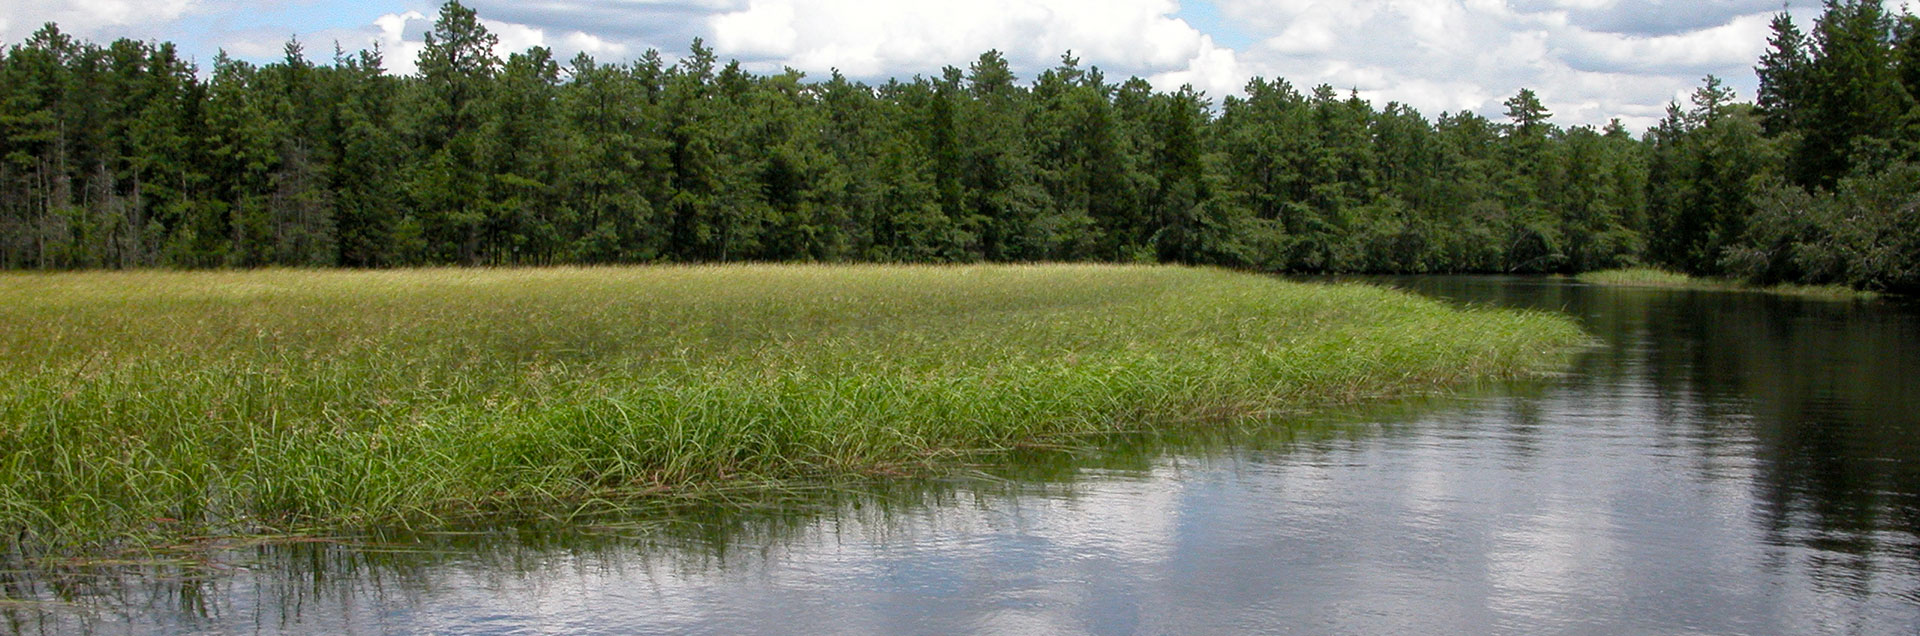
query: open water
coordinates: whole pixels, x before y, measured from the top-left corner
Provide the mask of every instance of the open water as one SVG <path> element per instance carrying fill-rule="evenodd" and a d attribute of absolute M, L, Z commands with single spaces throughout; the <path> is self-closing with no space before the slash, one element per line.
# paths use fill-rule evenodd
<path fill-rule="evenodd" d="M 1606 288 L 1539 278 L 1434 277 L 1372 280 L 1462 302 L 1568 312 L 1599 340 L 1561 376 L 1290 422 L 1090 442 L 1086 448 L 1031 451 L 947 480 L 884 483 L 767 497 L 706 509 L 597 515 L 583 521 L 511 523 L 446 532 L 372 534 L 335 542 L 235 546 L 206 563 L 5 574 L 0 627 L 24 633 L 867 634 L 1920 634 L 1920 308 L 1908 303 L 1815 301 L 1745 293 Z"/>

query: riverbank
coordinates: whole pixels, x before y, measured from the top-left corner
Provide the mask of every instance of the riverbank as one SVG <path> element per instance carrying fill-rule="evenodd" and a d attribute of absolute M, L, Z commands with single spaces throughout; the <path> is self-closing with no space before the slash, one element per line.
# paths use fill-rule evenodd
<path fill-rule="evenodd" d="M 787 266 L 15 274 L 0 281 L 0 528 L 27 550 L 83 551 L 204 536 L 395 521 L 676 492 L 755 481 L 924 472 L 953 457 L 1060 436 L 1289 412 L 1539 371 L 1586 337 L 1569 319 L 1547 314 L 1460 307 L 1375 287 L 1306 285 L 1213 269 L 1060 265 L 943 267 Z"/>
<path fill-rule="evenodd" d="M 1685 274 L 1649 268 L 1633 268 L 1588 272 L 1576 275 L 1575 279 L 1581 282 L 1598 285 L 1628 287 L 1647 287 L 1719 291 L 1756 292 L 1825 300 L 1870 300 L 1878 298 L 1879 294 L 1837 285 L 1791 285 L 1757 286 L 1731 280 L 1696 277 Z"/>

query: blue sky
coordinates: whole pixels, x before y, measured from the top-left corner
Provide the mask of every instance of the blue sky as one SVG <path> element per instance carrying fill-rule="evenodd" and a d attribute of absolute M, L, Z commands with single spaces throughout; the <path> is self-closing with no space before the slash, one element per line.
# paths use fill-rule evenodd
<path fill-rule="evenodd" d="M 1466 109 L 1497 117 L 1501 101 L 1524 87 L 1536 89 L 1562 125 L 1601 124 L 1617 116 L 1636 129 L 1653 124 L 1668 101 L 1689 93 L 1709 72 L 1723 77 L 1744 96 L 1752 96 L 1754 62 L 1765 47 L 1767 19 L 1781 8 L 1780 0 L 977 0 L 928 2 L 849 0 L 468 0 L 510 51 L 543 44 L 565 57 L 584 50 L 604 60 L 625 60 L 653 47 L 672 59 L 696 36 L 758 71 L 791 66 L 819 77 L 836 68 L 860 80 L 934 73 L 946 65 L 963 66 L 987 48 L 1003 50 L 1025 78 L 1054 63 L 1065 50 L 1116 77 L 1139 74 L 1165 90 L 1189 83 L 1215 97 L 1237 93 L 1250 77 L 1284 78 L 1303 88 L 1323 83 L 1358 92 L 1379 104 L 1399 100 L 1430 115 Z M 379 45 L 394 72 L 408 72 L 439 3 L 426 0 L 65 0 L 0 3 L 0 39 L 16 43 L 48 20 L 79 36 L 102 42 L 120 37 L 173 41 L 204 66 L 218 50 L 257 62 L 274 59 L 290 35 L 301 38 L 310 57 L 326 59 L 336 43 L 349 51 Z M 1797 0 L 1793 12 L 1809 24 L 1818 2 Z M 1895 0 L 1889 6 L 1920 5 L 1920 0 Z"/>
<path fill-rule="evenodd" d="M 1219 45 L 1236 49 L 1244 49 L 1258 42 L 1256 38 L 1241 30 L 1235 22 L 1224 15 L 1210 0 L 1189 0 L 1178 3 L 1178 11 L 1173 15 L 1183 20 L 1200 32 L 1210 35 Z"/>

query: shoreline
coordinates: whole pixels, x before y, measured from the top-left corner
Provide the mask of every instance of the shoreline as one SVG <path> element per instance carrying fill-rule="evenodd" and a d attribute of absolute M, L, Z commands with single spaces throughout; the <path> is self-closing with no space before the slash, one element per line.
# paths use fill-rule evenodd
<path fill-rule="evenodd" d="M 1576 281 L 1601 286 L 1655 288 L 1753 293 L 1762 293 L 1811 299 L 1837 301 L 1862 301 L 1882 298 L 1882 294 L 1836 285 L 1806 285 L 1784 284 L 1769 286 L 1757 286 L 1733 280 L 1705 278 L 1650 268 L 1630 268 L 1580 273 L 1573 277 Z"/>
<path fill-rule="evenodd" d="M 19 553 L 83 554 L 176 541 L 393 522 L 429 524 L 448 515 L 553 508 L 597 499 L 672 495 L 743 484 L 932 472 L 956 458 L 1058 438 L 1127 429 L 1192 427 L 1256 418 L 1268 410 L 1314 410 L 1544 372 L 1587 338 L 1569 318 L 1534 312 L 1470 308 L 1365 285 L 1309 285 L 1208 268 L 1086 265 L 892 266 L 743 265 L 735 266 L 382 271 L 134 272 L 0 278 L 0 397 L 0 462 L 0 521 Z"/>

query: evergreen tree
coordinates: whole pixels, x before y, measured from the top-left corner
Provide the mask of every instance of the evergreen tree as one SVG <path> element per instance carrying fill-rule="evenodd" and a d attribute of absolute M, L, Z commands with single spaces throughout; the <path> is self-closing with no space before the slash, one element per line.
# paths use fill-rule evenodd
<path fill-rule="evenodd" d="M 1756 103 L 1769 134 L 1778 135 L 1801 128 L 1804 124 L 1813 86 L 1810 82 L 1811 64 L 1808 51 L 1809 41 L 1794 22 L 1790 13 L 1783 11 L 1774 16 L 1770 24 L 1771 32 L 1768 42 L 1768 49 L 1755 70 L 1759 80 L 1759 90 Z"/>
<path fill-rule="evenodd" d="M 481 238 L 489 217 L 490 202 L 486 198 L 487 168 L 496 149 L 483 126 L 486 122 L 487 93 L 501 62 L 493 53 L 498 38 L 486 30 L 473 10 L 454 0 L 444 3 L 417 62 L 420 74 L 414 128 L 421 156 L 409 166 L 411 174 L 409 191 L 434 260 L 477 264 L 481 255 Z"/>
<path fill-rule="evenodd" d="M 966 77 L 966 99 L 958 117 L 961 161 L 960 178 L 966 213 L 980 222 L 981 256 L 995 262 L 1045 259 L 1055 246 L 1032 231 L 1046 205 L 1028 145 L 1029 95 L 1015 84 L 1016 78 L 1000 51 L 986 51 L 972 64 Z"/>
<path fill-rule="evenodd" d="M 1515 96 L 1505 101 L 1506 115 L 1511 121 L 1507 128 L 1504 147 L 1507 159 L 1501 180 L 1505 215 L 1502 242 L 1507 252 L 1503 269 L 1510 272 L 1535 272 L 1560 271 L 1567 259 L 1560 230 L 1563 223 L 1550 208 L 1553 195 L 1560 192 L 1561 175 L 1553 172 L 1563 164 L 1551 155 L 1557 147 L 1550 139 L 1559 132 L 1548 122 L 1552 115 L 1531 89 L 1521 89 Z"/>
<path fill-rule="evenodd" d="M 481 259 L 493 263 L 551 263 L 562 250 L 561 227 L 572 222 L 562 217 L 564 205 L 555 195 L 559 176 L 557 162 L 563 157 L 559 107 L 560 67 L 545 47 L 534 47 L 523 53 L 510 54 L 489 94 L 487 137 L 495 151 L 490 158 L 486 213 L 480 241 Z"/>
<path fill-rule="evenodd" d="M 1732 92 L 1710 75 L 1691 98 L 1693 108 L 1685 111 L 1674 105 L 1654 135 L 1656 160 L 1650 182 L 1651 222 L 1650 255 L 1655 262 L 1691 273 L 1712 275 L 1722 273 L 1727 252 L 1745 232 L 1746 225 L 1753 213 L 1752 200 L 1760 185 L 1777 173 L 1776 146 L 1764 138 L 1758 114 L 1751 105 L 1732 103 Z"/>
<path fill-rule="evenodd" d="M 398 82 L 383 72 L 383 57 L 377 50 L 350 54 L 338 50 L 324 89 L 330 108 L 324 139 L 334 160 L 328 179 L 335 212 L 337 264 L 356 267 L 370 267 L 403 264 L 410 260 L 404 254 L 421 252 L 420 248 L 399 243 L 404 226 L 401 199 L 405 187 L 400 166 L 405 150 L 400 147 L 401 139 L 395 128 L 395 112 L 400 93 Z"/>
<path fill-rule="evenodd" d="M 1814 30 L 1815 54 L 1810 65 L 1810 107 L 1795 163 L 1801 182 L 1810 186 L 1828 186 L 1857 167 L 1867 170 L 1879 169 L 1893 158 L 1899 122 L 1912 108 L 1912 100 L 1900 86 L 1892 61 L 1892 21 L 1878 0 L 1829 0 Z"/>
<path fill-rule="evenodd" d="M 272 117 L 271 105 L 260 84 L 258 66 L 232 59 L 223 52 L 215 58 L 209 89 L 208 119 L 216 134 L 210 157 L 216 177 L 212 185 L 216 195 L 207 217 L 198 220 L 201 232 L 196 232 L 197 245 L 175 246 L 176 257 L 193 266 L 223 265 L 249 267 L 273 264 L 273 224 L 267 206 L 269 175 L 278 163 L 280 134 Z"/>
<path fill-rule="evenodd" d="M 1920 16 L 1904 13 L 1896 20 L 1894 46 L 1894 63 L 1902 89 L 1907 96 L 1909 108 L 1902 119 L 1899 143 L 1900 154 L 1908 161 L 1920 161 Z"/>
<path fill-rule="evenodd" d="M 1834 0 L 1807 36 L 1783 12 L 1759 66 L 1760 104 L 1745 105 L 1714 76 L 1640 141 L 1619 124 L 1561 129 L 1531 89 L 1507 99 L 1505 124 L 1465 111 L 1429 119 L 1399 103 L 1382 108 L 1324 84 L 1303 95 L 1284 80 L 1255 79 L 1217 110 L 1191 88 L 1163 94 L 1137 76 L 1115 84 L 1070 55 L 1023 85 L 1004 56 L 990 50 L 966 68 L 869 87 L 839 75 L 815 82 L 794 70 L 759 76 L 698 42 L 674 65 L 652 50 L 630 64 L 603 64 L 584 54 L 563 66 L 543 47 L 496 57 L 497 41 L 459 1 L 444 4 L 412 77 L 385 75 L 380 51 L 336 52 L 329 66 L 309 61 L 296 40 L 279 60 L 259 66 L 218 55 L 205 80 L 166 43 L 79 43 L 50 25 L 0 54 L 0 267 L 21 268 L 607 262 L 767 260 L 1158 260 L 1306 271 L 1569 271 L 1646 261 L 1689 271 L 1898 288 L 1920 257 L 1900 235 L 1920 140 L 1920 110 L 1914 107 L 1920 20 L 1890 17 L 1874 2 Z"/>
<path fill-rule="evenodd" d="M 69 234 L 65 219 L 72 203 L 71 144 L 68 134 L 73 110 L 66 98 L 74 81 L 71 67 L 82 52 L 79 44 L 50 23 L 33 33 L 24 44 L 12 48 L 6 59 L 7 81 L 0 86 L 6 93 L 0 124 L 4 129 L 6 175 L 11 186 L 7 197 L 7 263 L 44 269 L 67 266 L 60 250 Z"/>
<path fill-rule="evenodd" d="M 283 61 L 261 68 L 260 77 L 269 118 L 278 124 L 273 128 L 279 155 L 275 166 L 267 176 L 269 189 L 267 212 L 275 246 L 271 261 L 277 264 L 311 266 L 334 265 L 338 256 L 337 229 L 334 218 L 334 190 L 326 177 L 333 159 L 328 145 L 317 136 L 325 132 L 332 109 L 323 98 L 319 70 L 305 57 L 303 45 L 292 39 L 285 45 Z"/>
<path fill-rule="evenodd" d="M 1260 264 L 1278 269 L 1306 269 L 1325 264 L 1330 228 L 1320 221 L 1319 212 L 1309 207 L 1308 150 L 1312 145 L 1312 112 L 1303 96 L 1284 80 L 1253 79 L 1245 86 L 1246 98 L 1229 97 L 1224 100 L 1213 140 L 1223 157 L 1229 188 L 1238 193 L 1254 217 L 1262 222 L 1267 231 L 1255 241 L 1263 245 L 1254 256 Z"/>
<path fill-rule="evenodd" d="M 1530 89 L 1523 88 L 1513 97 L 1502 103 L 1506 108 L 1506 116 L 1512 120 L 1513 136 L 1520 138 L 1536 138 L 1545 136 L 1548 119 L 1552 116 L 1538 98 L 1537 94 Z"/>
<path fill-rule="evenodd" d="M 714 92 L 716 55 L 697 38 L 691 45 L 691 55 L 666 73 L 664 95 L 667 122 L 666 135 L 671 144 L 672 189 L 670 232 L 667 248 L 673 257 L 682 260 L 727 260 L 727 237 L 722 233 L 727 221 L 722 200 L 726 180 L 724 158 L 720 154 L 723 142 L 719 107 Z"/>
<path fill-rule="evenodd" d="M 631 68 L 618 65 L 602 66 L 584 52 L 570 62 L 571 81 L 563 90 L 561 100 L 567 134 L 560 149 L 556 204 L 563 210 L 555 216 L 569 239 L 567 260 L 594 262 L 642 262 L 659 258 L 665 241 L 654 210 L 668 199 L 664 176 L 670 168 L 666 142 L 660 138 L 658 105 L 648 98 L 656 89 L 645 78 L 658 75 L 658 55 L 649 54 L 650 66 Z"/>

